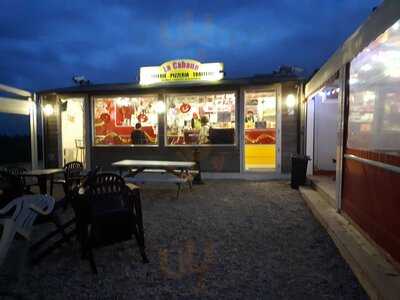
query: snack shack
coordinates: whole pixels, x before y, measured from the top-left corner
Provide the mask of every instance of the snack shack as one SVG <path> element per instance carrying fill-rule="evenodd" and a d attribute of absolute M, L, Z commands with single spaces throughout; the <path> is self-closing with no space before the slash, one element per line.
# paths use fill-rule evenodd
<path fill-rule="evenodd" d="M 189 59 L 179 59 L 166 62 L 160 65 L 140 68 L 139 82 L 135 83 L 114 84 L 85 84 L 64 88 L 43 91 L 39 93 L 43 114 L 45 163 L 47 167 L 61 166 L 71 160 L 81 160 L 88 166 L 100 166 L 104 169 L 111 169 L 112 162 L 124 159 L 199 160 L 204 176 L 211 178 L 280 178 L 290 171 L 290 160 L 291 154 L 298 152 L 300 131 L 298 108 L 302 91 L 303 81 L 299 77 L 283 68 L 271 74 L 237 79 L 226 79 L 223 63 L 204 63 Z"/>

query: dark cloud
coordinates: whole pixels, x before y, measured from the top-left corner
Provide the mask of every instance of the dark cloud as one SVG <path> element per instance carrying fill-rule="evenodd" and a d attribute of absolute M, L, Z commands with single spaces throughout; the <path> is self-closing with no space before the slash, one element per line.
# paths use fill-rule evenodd
<path fill-rule="evenodd" d="M 0 5 L 0 82 L 34 90 L 71 85 L 72 74 L 83 74 L 94 82 L 124 82 L 135 81 L 139 67 L 145 65 L 156 65 L 170 59 L 182 57 L 197 59 L 203 61 L 223 61 L 228 75 L 233 78 L 259 73 L 268 73 L 282 64 L 290 64 L 302 67 L 309 72 L 320 66 L 361 23 L 370 13 L 373 6 L 379 4 L 380 0 L 322 0 L 218 1 L 131 1 L 125 0 L 81 1 L 45 1 L 3 0 Z"/>

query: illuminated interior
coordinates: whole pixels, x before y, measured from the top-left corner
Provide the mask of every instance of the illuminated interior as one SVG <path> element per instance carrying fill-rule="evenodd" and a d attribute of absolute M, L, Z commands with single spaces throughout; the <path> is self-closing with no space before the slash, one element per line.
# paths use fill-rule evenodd
<path fill-rule="evenodd" d="M 84 98 L 71 98 L 69 99 L 62 99 L 60 107 L 61 107 L 61 117 L 62 137 L 62 149 L 63 163 L 64 165 L 69 162 L 77 160 L 83 162 L 84 162 L 84 153 L 81 153 L 82 149 L 77 148 L 85 145 L 84 138 Z"/>
<path fill-rule="evenodd" d="M 235 143 L 235 93 L 218 93 L 216 94 L 201 94 L 179 95 L 167 95 L 166 100 L 167 111 L 166 116 L 167 125 L 166 142 L 167 145 L 208 145 L 216 144 L 218 145 Z"/>
<path fill-rule="evenodd" d="M 338 74 L 332 76 L 318 92 L 308 99 L 307 104 L 307 154 L 312 159 L 309 163 L 309 174 L 318 175 L 325 175 L 334 176 L 336 168 L 337 129 L 337 117 L 339 112 L 338 108 L 340 90 L 339 85 Z"/>
<path fill-rule="evenodd" d="M 400 21 L 398 21 L 381 35 L 357 56 L 351 63 L 350 76 L 349 119 L 348 148 L 368 150 L 395 155 L 400 155 L 400 43 Z"/>
<path fill-rule="evenodd" d="M 94 103 L 94 132 L 95 130 L 94 141 L 94 145 L 139 145 L 143 146 L 150 145 L 156 145 L 158 142 L 158 117 L 157 96 L 149 95 L 144 96 L 95 98 Z"/>
<path fill-rule="evenodd" d="M 276 169 L 276 91 L 256 92 L 245 92 L 245 118 L 244 122 L 245 126 L 245 170 L 255 170 Z"/>

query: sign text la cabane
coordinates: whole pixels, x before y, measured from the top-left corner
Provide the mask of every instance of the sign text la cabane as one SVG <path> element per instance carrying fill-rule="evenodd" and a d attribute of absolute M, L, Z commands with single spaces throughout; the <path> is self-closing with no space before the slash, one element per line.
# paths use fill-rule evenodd
<path fill-rule="evenodd" d="M 215 81 L 223 79 L 223 63 L 207 63 L 203 64 L 195 60 L 185 59 L 181 59 L 179 60 L 174 60 L 163 63 L 161 66 L 147 67 L 140 67 L 140 84 L 152 84 L 164 82 L 191 81 Z"/>

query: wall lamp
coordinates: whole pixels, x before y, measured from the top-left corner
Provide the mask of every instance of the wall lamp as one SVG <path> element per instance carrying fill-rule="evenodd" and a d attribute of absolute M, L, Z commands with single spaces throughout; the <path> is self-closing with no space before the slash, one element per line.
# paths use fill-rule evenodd
<path fill-rule="evenodd" d="M 288 110 L 288 114 L 291 115 L 293 115 L 295 110 L 294 109 L 297 103 L 297 100 L 295 95 L 293 94 L 288 94 L 286 98 L 286 106 Z"/>
<path fill-rule="evenodd" d="M 54 111 L 54 109 L 52 105 L 50 104 L 46 104 L 42 109 L 45 116 L 48 117 L 52 115 L 53 115 Z"/>

